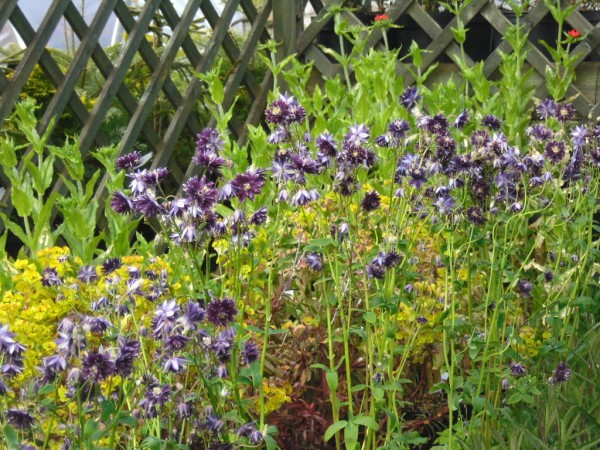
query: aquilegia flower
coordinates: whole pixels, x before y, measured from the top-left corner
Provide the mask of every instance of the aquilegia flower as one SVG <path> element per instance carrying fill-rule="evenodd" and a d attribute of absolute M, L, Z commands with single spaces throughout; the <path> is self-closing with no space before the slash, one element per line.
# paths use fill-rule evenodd
<path fill-rule="evenodd" d="M 311 270 L 315 271 L 319 271 L 323 269 L 323 259 L 321 254 L 315 252 L 311 252 L 306 255 L 304 259 L 305 259 L 306 264 Z"/>
<path fill-rule="evenodd" d="M 214 298 L 207 306 L 207 317 L 208 321 L 217 326 L 221 326 L 225 327 L 234 321 L 238 311 L 234 299 L 225 297 L 222 299 Z"/>
<path fill-rule="evenodd" d="M 373 190 L 373 191 L 366 193 L 365 196 L 361 202 L 362 209 L 366 212 L 370 212 L 375 210 L 379 208 L 381 203 L 381 198 L 377 191 Z"/>
<path fill-rule="evenodd" d="M 400 102 L 407 110 L 411 110 L 417 105 L 419 100 L 422 98 L 419 94 L 416 86 L 409 86 L 400 97 Z"/>
<path fill-rule="evenodd" d="M 245 201 L 247 199 L 254 200 L 255 195 L 259 195 L 265 183 L 264 173 L 263 171 L 248 169 L 243 173 L 238 175 L 231 181 L 231 185 L 235 194 L 241 202 Z"/>
<path fill-rule="evenodd" d="M 567 382 L 570 378 L 571 372 L 567 362 L 559 363 L 554 372 L 553 376 L 549 378 L 548 382 L 551 384 L 559 384 Z"/>
<path fill-rule="evenodd" d="M 16 409 L 7 409 L 6 414 L 7 422 L 15 428 L 18 429 L 23 430 L 32 428 L 36 421 L 34 417 L 24 410 Z"/>
<path fill-rule="evenodd" d="M 138 151 L 134 151 L 132 152 L 117 158 L 115 164 L 117 170 L 124 170 L 128 171 L 136 168 L 140 166 L 142 160 L 141 158 L 142 154 Z"/>
<path fill-rule="evenodd" d="M 94 383 L 98 383 L 108 378 L 108 377 L 116 374 L 115 362 L 111 361 L 110 353 L 101 351 L 90 351 L 82 360 L 82 375 L 85 380 L 90 381 Z"/>

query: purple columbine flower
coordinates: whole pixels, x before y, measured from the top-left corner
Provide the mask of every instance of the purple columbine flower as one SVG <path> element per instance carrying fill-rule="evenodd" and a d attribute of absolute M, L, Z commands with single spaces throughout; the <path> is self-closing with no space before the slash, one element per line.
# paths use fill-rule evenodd
<path fill-rule="evenodd" d="M 500 129 L 502 124 L 500 120 L 497 116 L 489 114 L 483 117 L 482 121 L 482 125 L 487 127 L 493 130 L 498 130 Z"/>
<path fill-rule="evenodd" d="M 142 161 L 141 158 L 142 157 L 141 152 L 137 151 L 132 152 L 117 158 L 115 164 L 117 170 L 124 170 L 128 171 L 139 167 Z"/>
<path fill-rule="evenodd" d="M 59 286 L 63 283 L 58 274 L 57 269 L 52 267 L 46 267 L 43 271 L 41 282 L 42 286 L 48 287 L 53 286 Z"/>
<path fill-rule="evenodd" d="M 189 342 L 190 338 L 181 334 L 175 333 L 165 339 L 163 343 L 163 347 L 166 352 L 171 353 L 177 351 L 183 350 Z"/>
<path fill-rule="evenodd" d="M 133 212 L 133 204 L 131 200 L 127 195 L 120 191 L 114 191 L 110 203 L 111 208 L 116 212 L 120 214 L 128 214 Z"/>
<path fill-rule="evenodd" d="M 410 126 L 408 122 L 400 119 L 393 120 L 388 126 L 388 131 L 395 140 L 399 141 L 405 137 L 406 133 L 410 130 Z"/>
<path fill-rule="evenodd" d="M 95 334 L 104 334 L 106 331 L 112 324 L 107 318 L 93 316 L 89 316 L 84 319 L 85 326 L 89 329 L 89 331 Z"/>
<path fill-rule="evenodd" d="M 323 259 L 321 254 L 315 252 L 311 252 L 306 255 L 304 259 L 306 264 L 311 270 L 316 271 L 321 271 L 323 268 Z"/>
<path fill-rule="evenodd" d="M 285 127 L 281 126 L 278 126 L 269 136 L 267 139 L 267 142 L 274 145 L 279 144 L 288 140 L 288 133 Z"/>
<path fill-rule="evenodd" d="M 470 139 L 471 143 L 476 149 L 486 148 L 490 145 L 491 139 L 489 133 L 485 130 L 477 130 L 472 134 Z"/>
<path fill-rule="evenodd" d="M 116 374 L 116 370 L 115 363 L 111 361 L 110 354 L 107 352 L 97 351 L 90 351 L 82 360 L 82 375 L 85 380 L 90 381 L 94 383 L 98 383 L 108 378 L 108 377 Z"/>
<path fill-rule="evenodd" d="M 116 270 L 120 268 L 122 266 L 122 262 L 120 258 L 116 257 L 115 258 L 111 258 L 105 261 L 102 265 L 102 272 L 104 276 L 106 276 L 112 273 Z"/>
<path fill-rule="evenodd" d="M 370 130 L 366 125 L 362 124 L 355 124 L 349 127 L 349 131 L 344 137 L 344 142 L 351 146 L 366 143 L 370 137 Z"/>
<path fill-rule="evenodd" d="M 419 189 L 428 181 L 426 168 L 422 167 L 416 167 L 409 170 L 408 173 L 411 179 L 409 183 L 412 186 Z"/>
<path fill-rule="evenodd" d="M 334 139 L 333 135 L 328 132 L 324 132 L 317 137 L 315 143 L 320 152 L 325 155 L 332 158 L 336 157 L 338 151 L 338 147 L 337 143 Z"/>
<path fill-rule="evenodd" d="M 576 111 L 571 103 L 564 102 L 559 104 L 558 105 L 554 115 L 559 122 L 565 123 L 569 121 L 574 119 Z"/>
<path fill-rule="evenodd" d="M 202 132 L 197 135 L 196 148 L 196 152 L 206 152 L 213 153 L 217 155 L 223 148 L 224 142 L 218 130 L 213 129 L 209 128 L 204 128 Z"/>
<path fill-rule="evenodd" d="M 97 281 L 99 277 L 95 267 L 88 265 L 84 265 L 79 269 L 78 274 L 78 280 L 84 283 L 92 283 Z"/>
<path fill-rule="evenodd" d="M 465 109 L 458 115 L 453 124 L 453 128 L 454 127 L 461 129 L 465 127 L 468 121 L 469 115 L 467 110 Z"/>
<path fill-rule="evenodd" d="M 145 217 L 153 217 L 162 212 L 163 210 L 162 206 L 158 202 L 154 195 L 149 193 L 145 193 L 136 197 L 133 202 L 133 207 L 134 211 L 141 214 Z"/>
<path fill-rule="evenodd" d="M 224 327 L 235 321 L 235 318 L 238 312 L 235 302 L 232 298 L 225 297 L 222 299 L 213 299 L 207 306 L 207 317 L 208 321 L 215 325 Z"/>
<path fill-rule="evenodd" d="M 384 134 L 379 136 L 375 139 L 376 146 L 377 145 L 380 147 L 385 147 L 383 148 L 389 147 L 394 144 L 394 140 L 389 132 Z"/>
<path fill-rule="evenodd" d="M 230 327 L 220 332 L 218 336 L 214 340 L 212 343 L 211 348 L 221 363 L 224 363 L 229 361 L 231 357 L 231 351 L 233 346 L 233 342 L 235 335 L 235 330 Z"/>
<path fill-rule="evenodd" d="M 166 359 L 163 364 L 163 371 L 167 372 L 178 373 L 185 369 L 186 365 L 188 361 L 181 357 L 173 356 Z"/>
<path fill-rule="evenodd" d="M 484 225 L 486 220 L 484 216 L 481 208 L 477 206 L 470 206 L 466 212 L 466 216 L 467 220 L 473 224 L 480 226 Z"/>
<path fill-rule="evenodd" d="M 366 268 L 367 277 L 370 279 L 377 279 L 381 280 L 384 279 L 385 275 L 385 268 L 380 265 L 376 264 L 368 264 Z"/>
<path fill-rule="evenodd" d="M 523 365 L 519 363 L 511 362 L 510 365 L 510 370 L 513 376 L 517 378 L 524 376 L 526 374 L 526 370 L 524 366 Z"/>
<path fill-rule="evenodd" d="M 216 174 L 220 175 L 220 171 L 222 167 L 226 164 L 226 160 L 213 152 L 205 151 L 197 151 L 195 155 L 193 156 L 192 161 L 196 165 L 205 169 L 207 173 L 212 174 Z"/>
<path fill-rule="evenodd" d="M 588 129 L 582 125 L 576 125 L 571 132 L 571 139 L 574 145 L 578 147 L 584 146 L 590 134 Z"/>
<path fill-rule="evenodd" d="M 361 202 L 362 209 L 366 212 L 370 212 L 376 210 L 380 207 L 381 201 L 380 196 L 377 191 L 373 190 L 373 191 L 366 193 L 365 196 Z"/>
<path fill-rule="evenodd" d="M 538 124 L 531 126 L 527 129 L 526 133 L 533 138 L 539 141 L 545 141 L 553 136 L 552 130 L 543 124 Z"/>
<path fill-rule="evenodd" d="M 216 204 L 218 191 L 214 187 L 214 182 L 207 182 L 206 177 L 199 178 L 197 175 L 188 180 L 188 182 L 183 185 L 183 190 L 188 195 L 188 199 L 204 213 L 208 211 Z"/>
<path fill-rule="evenodd" d="M 151 171 L 145 171 L 142 176 L 143 180 L 147 187 L 152 187 L 156 186 L 167 178 L 169 171 L 166 167 L 161 167 Z"/>
<path fill-rule="evenodd" d="M 260 353 L 258 346 L 252 341 L 248 341 L 244 343 L 244 347 L 242 353 L 242 361 L 246 364 L 250 364 L 258 360 Z"/>
<path fill-rule="evenodd" d="M 545 156 L 554 164 L 558 164 L 564 158 L 566 153 L 565 146 L 564 142 L 560 141 L 549 141 L 545 146 Z"/>
<path fill-rule="evenodd" d="M 127 377 L 133 373 L 135 359 L 137 358 L 141 347 L 139 341 L 134 339 L 128 340 L 121 337 L 119 339 L 119 350 L 115 362 L 115 367 L 116 373 L 122 377 Z"/>
<path fill-rule="evenodd" d="M 517 286 L 521 295 L 525 297 L 527 297 L 531 296 L 531 293 L 533 289 L 533 287 L 532 283 L 527 280 L 522 280 L 518 282 Z"/>
<path fill-rule="evenodd" d="M 247 199 L 254 200 L 255 195 L 259 195 L 265 183 L 265 179 L 261 172 L 249 169 L 242 174 L 238 174 L 231 182 L 231 185 L 235 194 L 241 202 L 245 201 Z"/>
<path fill-rule="evenodd" d="M 424 128 L 429 132 L 433 134 L 440 134 L 445 133 L 448 127 L 448 121 L 444 114 L 440 113 L 432 117 L 424 123 Z"/>
<path fill-rule="evenodd" d="M 180 319 L 186 329 L 195 329 L 197 324 L 205 320 L 206 318 L 206 310 L 197 302 L 193 301 L 189 301 L 186 306 L 185 312 Z"/>
<path fill-rule="evenodd" d="M 138 170 L 138 171 L 127 174 L 127 177 L 131 178 L 131 181 L 129 185 L 132 195 L 138 195 L 144 192 L 151 187 L 146 181 L 145 176 L 147 174 L 147 170 Z"/>
<path fill-rule="evenodd" d="M 418 93 L 417 87 L 413 86 L 409 86 L 400 97 L 400 102 L 407 110 L 411 110 L 417 105 L 419 101 L 422 97 Z"/>
<path fill-rule="evenodd" d="M 558 109 L 558 105 L 553 99 L 547 98 L 540 103 L 536 109 L 538 116 L 542 119 L 548 119 L 555 116 Z"/>
<path fill-rule="evenodd" d="M 36 421 L 34 417 L 24 410 L 16 409 L 7 409 L 6 414 L 7 422 L 15 428 L 21 430 L 31 429 L 34 425 Z"/>
<path fill-rule="evenodd" d="M 261 432 L 256 428 L 254 424 L 245 424 L 240 427 L 236 433 L 238 437 L 245 437 L 249 439 L 250 444 L 255 445 L 263 442 L 263 436 Z"/>
<path fill-rule="evenodd" d="M 399 264 L 402 259 L 402 255 L 395 251 L 391 251 L 387 253 L 386 252 L 383 261 L 383 266 L 386 268 L 392 268 Z"/>
<path fill-rule="evenodd" d="M 443 215 L 447 215 L 452 213 L 455 205 L 455 201 L 452 197 L 448 195 L 449 196 L 441 196 L 437 198 L 433 205 L 434 205 L 439 214 Z"/>
<path fill-rule="evenodd" d="M 560 362 L 556 368 L 552 377 L 548 380 L 550 384 L 559 384 L 567 382 L 570 379 L 571 371 L 567 363 L 568 362 Z"/>
<path fill-rule="evenodd" d="M 313 201 L 314 200 L 312 192 L 305 189 L 300 189 L 293 197 L 290 203 L 294 206 L 302 206 L 307 204 Z M 318 191 L 317 193 L 317 199 L 318 197 Z"/>

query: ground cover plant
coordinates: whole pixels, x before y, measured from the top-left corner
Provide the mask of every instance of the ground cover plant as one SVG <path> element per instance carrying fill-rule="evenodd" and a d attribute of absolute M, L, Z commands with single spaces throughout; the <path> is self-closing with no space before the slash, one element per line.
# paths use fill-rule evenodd
<path fill-rule="evenodd" d="M 428 90 L 419 67 L 419 48 L 411 49 L 418 83 L 408 87 L 396 74 L 397 54 L 386 51 L 359 52 L 365 37 L 341 26 L 357 53 L 337 55 L 346 76 L 310 87 L 310 65 L 266 59 L 279 76 L 264 116 L 268 127 L 252 128 L 248 144 L 241 147 L 226 135 L 227 111 L 212 105 L 218 127 L 199 134 L 193 159 L 198 171 L 173 193 L 162 188 L 168 169 L 147 170 L 145 155 L 135 151 L 115 159 L 109 148 L 94 153 L 111 175 L 109 209 L 114 224 L 145 220 L 157 229 L 156 239 L 120 246 L 121 237 L 105 236 L 106 249 L 89 251 L 70 242 L 68 232 L 48 234 L 48 248 L 36 247 L 36 239 L 14 260 L 4 254 L 0 316 L 0 444 L 8 448 L 121 449 L 343 448 L 347 449 L 458 448 L 595 448 L 599 443 L 598 370 L 599 230 L 597 221 L 600 168 L 600 126 L 577 120 L 572 104 L 559 97 L 536 100 L 522 79 L 522 35 L 509 34 L 517 51 L 503 58 L 504 79 L 494 84 L 463 67 L 466 82 L 455 80 Z M 31 185 L 21 198 L 31 198 L 31 208 L 19 211 L 22 224 L 5 220 L 13 229 L 34 223 L 48 186 L 37 183 L 34 162 L 17 171 L 13 146 L 2 145 L 3 168 Z M 65 154 L 40 144 L 36 164 L 49 167 Z M 215 100 L 221 88 L 218 78 L 205 78 Z M 71 195 L 83 192 L 74 179 Z"/>

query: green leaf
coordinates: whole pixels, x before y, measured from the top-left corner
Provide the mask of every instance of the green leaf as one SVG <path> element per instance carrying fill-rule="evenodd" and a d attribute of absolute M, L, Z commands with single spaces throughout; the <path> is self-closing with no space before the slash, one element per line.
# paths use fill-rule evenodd
<path fill-rule="evenodd" d="M 0 140 L 0 164 L 5 168 L 11 168 L 16 166 L 18 162 L 16 152 L 17 147 L 15 147 L 14 142 L 11 138 L 4 138 Z"/>
<path fill-rule="evenodd" d="M 47 384 L 41 388 L 38 392 L 38 396 L 44 396 L 55 391 L 55 387 L 54 384 Z"/>
<path fill-rule="evenodd" d="M 161 450 L 162 445 L 164 441 L 158 438 L 152 436 L 148 436 L 143 440 L 141 444 L 142 448 L 147 448 L 151 450 Z"/>
<path fill-rule="evenodd" d="M 264 438 L 267 448 L 267 450 L 275 450 L 277 447 L 277 442 L 274 438 L 269 435 L 265 435 Z"/>
<path fill-rule="evenodd" d="M 346 450 L 355 450 L 357 446 L 358 440 L 358 433 L 359 429 L 358 425 L 352 422 L 349 422 L 345 429 L 344 435 L 344 439 Z"/>
<path fill-rule="evenodd" d="M 101 415 L 100 420 L 104 422 L 107 422 L 115 411 L 116 407 L 114 401 L 106 400 L 100 402 L 101 410 Z"/>
<path fill-rule="evenodd" d="M 328 386 L 331 391 L 336 392 L 338 388 L 338 375 L 336 371 L 328 370 L 326 372 L 326 378 Z"/>
<path fill-rule="evenodd" d="M 332 246 L 337 246 L 337 241 L 334 240 L 330 238 L 319 238 L 317 239 L 313 239 L 308 242 L 307 246 L 319 248 L 323 247 Z"/>
<path fill-rule="evenodd" d="M 12 426 L 8 425 L 7 424 L 4 428 L 3 433 L 6 438 L 8 445 L 10 449 L 16 449 L 21 448 L 19 441 L 17 432 L 15 430 Z"/>
<path fill-rule="evenodd" d="M 363 316 L 364 320 L 369 323 L 371 324 L 375 324 L 377 320 L 376 314 L 372 311 L 368 311 L 363 314 Z"/>
<path fill-rule="evenodd" d="M 134 427 L 138 424 L 138 420 L 134 417 L 126 414 L 119 416 L 118 423 L 132 427 Z"/>
<path fill-rule="evenodd" d="M 21 187 L 13 185 L 11 191 L 11 199 L 12 203 L 16 209 L 19 216 L 23 218 L 30 216 L 33 210 L 33 201 L 34 201 L 32 192 L 26 192 L 31 190 L 29 189 L 22 189 Z"/>
<path fill-rule="evenodd" d="M 216 105 L 221 105 L 224 99 L 224 90 L 223 85 L 219 78 L 215 77 L 211 82 L 210 90 L 211 92 L 211 97 L 213 101 Z"/>
<path fill-rule="evenodd" d="M 334 423 L 328 427 L 325 433 L 324 438 L 325 442 L 329 441 L 336 433 L 345 428 L 348 424 L 349 423 L 345 420 L 341 420 Z"/>
<path fill-rule="evenodd" d="M 98 423 L 94 420 L 93 419 L 89 419 L 85 424 L 84 426 L 83 435 L 84 440 L 89 442 L 93 440 L 93 435 L 97 432 L 99 427 Z"/>
<path fill-rule="evenodd" d="M 574 300 L 574 305 L 579 306 L 588 306 L 594 304 L 594 300 L 590 297 L 586 296 L 581 296 Z"/>
<path fill-rule="evenodd" d="M 379 429 L 379 425 L 375 419 L 373 417 L 369 416 L 359 415 L 354 418 L 353 423 L 364 426 L 371 429 L 372 430 L 376 431 Z"/>
<path fill-rule="evenodd" d="M 484 408 L 486 401 L 484 398 L 480 397 L 473 397 L 472 399 L 472 403 L 474 410 L 475 413 L 482 411 Z"/>
<path fill-rule="evenodd" d="M 509 405 L 519 403 L 522 399 L 523 398 L 521 393 L 517 392 L 510 396 L 507 402 Z"/>

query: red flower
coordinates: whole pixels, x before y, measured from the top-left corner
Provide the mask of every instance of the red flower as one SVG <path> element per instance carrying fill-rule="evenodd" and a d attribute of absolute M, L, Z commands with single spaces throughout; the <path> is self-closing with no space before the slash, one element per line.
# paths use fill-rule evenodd
<path fill-rule="evenodd" d="M 572 29 L 568 31 L 568 35 L 573 38 L 577 38 L 581 36 L 580 32 L 575 29 Z"/>
<path fill-rule="evenodd" d="M 377 22 L 389 20 L 389 15 L 385 14 L 380 14 L 375 16 L 374 21 L 375 22 Z"/>

